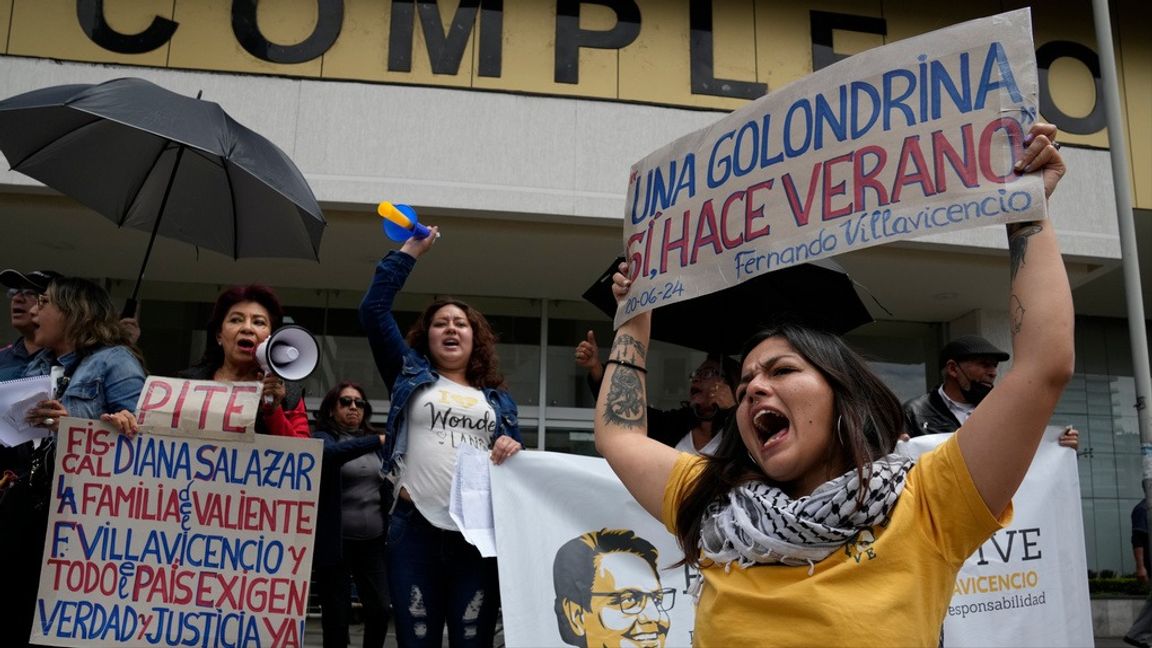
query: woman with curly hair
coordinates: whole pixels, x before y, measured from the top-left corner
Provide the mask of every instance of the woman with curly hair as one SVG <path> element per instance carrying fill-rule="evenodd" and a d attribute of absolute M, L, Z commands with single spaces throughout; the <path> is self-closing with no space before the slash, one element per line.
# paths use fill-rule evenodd
<path fill-rule="evenodd" d="M 389 577 L 399 646 L 440 646 L 445 623 L 452 646 L 492 646 L 499 602 L 496 560 L 484 557 L 462 536 L 448 513 L 449 491 L 456 464 L 457 448 L 462 444 L 491 450 L 491 460 L 498 465 L 521 448 L 516 405 L 504 387 L 496 356 L 496 336 L 483 314 L 463 302 L 450 299 L 436 300 L 423 311 L 404 339 L 391 312 L 393 302 L 419 257 L 431 249 L 439 230 L 433 226 L 431 235 L 421 240 L 409 239 L 399 251 L 391 251 L 378 263 L 374 278 L 360 306 L 360 316 L 379 369 L 392 394 L 386 432 L 384 472 L 395 480 L 397 496 L 388 531 Z"/>

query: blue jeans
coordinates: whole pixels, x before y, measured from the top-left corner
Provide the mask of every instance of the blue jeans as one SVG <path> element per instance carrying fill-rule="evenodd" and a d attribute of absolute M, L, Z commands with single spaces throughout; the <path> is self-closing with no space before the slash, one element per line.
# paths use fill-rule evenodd
<path fill-rule="evenodd" d="M 499 604 L 499 590 L 496 559 L 481 557 L 476 547 L 467 542 L 461 533 L 437 528 L 427 521 L 409 500 L 399 499 L 391 516 L 388 537 L 388 575 L 392 596 L 396 636 L 399 647 L 441 647 L 444 625 L 448 627 L 449 645 L 455 648 L 490 648 L 493 643 Z"/>

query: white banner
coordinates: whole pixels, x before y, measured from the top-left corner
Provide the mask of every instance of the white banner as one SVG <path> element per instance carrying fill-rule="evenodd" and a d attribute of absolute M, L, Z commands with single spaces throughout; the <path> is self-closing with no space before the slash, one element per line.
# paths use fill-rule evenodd
<path fill-rule="evenodd" d="M 695 570 L 671 566 L 683 558 L 672 535 L 637 504 L 602 459 L 547 452 L 522 452 L 491 472 L 505 638 L 509 648 L 620 645 L 627 636 L 662 639 L 663 646 L 690 646 L 695 610 L 688 588 L 699 578 Z M 1014 522 L 987 542 L 960 572 L 944 629 L 946 648 L 1001 646 L 1089 646 L 1093 640 L 1075 452 L 1055 443 L 1062 429 L 1050 428 L 1014 501 Z M 946 439 L 948 435 L 930 435 L 901 446 L 916 456 Z M 648 595 L 674 589 L 666 613 L 649 605 Z M 649 545 L 658 553 L 655 571 L 643 557 Z M 631 590 L 625 601 L 611 594 Z M 610 561 L 603 556 L 622 553 Z"/>
<path fill-rule="evenodd" d="M 616 327 L 639 312 L 717 291 L 773 270 L 879 244 L 945 231 L 1044 217 L 1046 207 L 1039 175 L 1017 176 L 1012 167 L 1021 154 L 1023 138 L 1037 114 L 1037 73 L 1028 8 L 946 28 L 860 53 L 762 97 L 708 127 L 678 139 L 635 163 L 630 172 L 622 239 L 635 281 L 617 313 Z"/>
<path fill-rule="evenodd" d="M 995 534 L 967 561 L 959 574 L 945 623 L 944 646 L 948 648 L 1002 646 L 1026 647 L 1089 646 L 1094 644 L 1076 453 L 1056 443 L 1064 428 L 1049 426 L 1024 481 L 1013 499 L 1014 513 L 1011 525 Z M 935 447 L 951 435 L 928 435 L 915 438 L 901 447 L 912 457 Z"/>
<path fill-rule="evenodd" d="M 690 646 L 695 609 L 687 588 L 698 576 L 682 567 L 673 567 L 682 557 L 674 538 L 631 497 L 603 459 L 548 452 L 521 452 L 491 472 L 505 640 L 510 648 L 520 647 L 629 645 L 628 637 L 640 646 L 646 639 L 667 646 Z M 659 606 L 650 605 L 650 597 L 662 592 Z"/>

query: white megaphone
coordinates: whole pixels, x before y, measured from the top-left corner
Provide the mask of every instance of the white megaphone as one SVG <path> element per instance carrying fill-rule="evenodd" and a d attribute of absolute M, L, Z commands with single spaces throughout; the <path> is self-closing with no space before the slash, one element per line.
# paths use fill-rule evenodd
<path fill-rule="evenodd" d="M 266 374 L 270 372 L 286 380 L 302 380 L 311 374 L 317 366 L 319 357 L 318 344 L 310 332 L 302 327 L 295 325 L 286 325 L 279 328 L 257 346 L 255 355 L 258 362 Z"/>

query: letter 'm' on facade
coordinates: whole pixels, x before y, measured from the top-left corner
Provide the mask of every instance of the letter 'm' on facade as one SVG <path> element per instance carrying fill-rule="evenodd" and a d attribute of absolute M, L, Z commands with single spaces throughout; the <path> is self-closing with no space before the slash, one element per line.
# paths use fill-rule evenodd
<path fill-rule="evenodd" d="M 503 0 L 461 0 L 450 24 L 446 26 L 442 24 L 437 0 L 393 0 L 390 19 L 388 70 L 395 72 L 411 72 L 415 21 L 417 14 L 424 37 L 433 74 L 457 75 L 469 40 L 479 14 L 478 76 L 497 77 L 501 75 L 502 63 Z"/>

